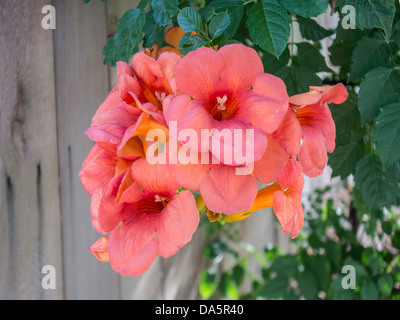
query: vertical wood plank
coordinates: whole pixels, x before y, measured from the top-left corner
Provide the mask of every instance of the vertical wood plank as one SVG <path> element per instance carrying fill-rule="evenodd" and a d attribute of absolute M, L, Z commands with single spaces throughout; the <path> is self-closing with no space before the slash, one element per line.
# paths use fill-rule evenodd
<path fill-rule="evenodd" d="M 0 5 L 0 89 L 0 263 L 0 299 L 59 299 L 63 298 L 60 213 L 60 206 L 58 186 L 58 166 L 57 143 L 52 32 L 41 28 L 42 15 L 41 10 L 44 5 L 52 4 L 50 0 L 24 1 L 1 0 Z M 56 290 L 43 290 L 41 282 L 44 275 L 40 272 L 45 264 L 54 266 L 56 273 Z"/>
<path fill-rule="evenodd" d="M 118 276 L 107 263 L 100 263 L 88 252 L 88 248 L 101 236 L 93 229 L 90 213 L 90 198 L 83 189 L 78 175 L 82 164 L 93 144 L 84 132 L 90 125 L 93 115 L 106 96 L 109 90 L 109 81 L 107 67 L 103 65 L 102 51 L 106 41 L 106 21 L 105 2 L 93 1 L 86 5 L 80 0 L 55 0 L 54 4 L 57 11 L 57 29 L 54 36 L 55 50 L 58 138 L 60 171 L 61 185 L 60 184 L 62 217 L 65 294 L 66 299 L 119 299 Z"/>

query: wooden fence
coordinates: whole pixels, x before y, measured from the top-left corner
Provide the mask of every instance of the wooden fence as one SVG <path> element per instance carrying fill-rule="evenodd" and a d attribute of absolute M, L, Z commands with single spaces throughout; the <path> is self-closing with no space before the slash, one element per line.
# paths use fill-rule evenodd
<path fill-rule="evenodd" d="M 78 175 L 82 163 L 93 144 L 84 134 L 97 108 L 115 83 L 115 70 L 103 65 L 102 49 L 115 29 L 117 21 L 126 10 L 136 7 L 138 1 L 120 0 L 95 1 L 85 4 L 80 0 L 0 0 L 0 299 L 198 299 L 198 279 L 206 263 L 202 258 L 201 252 L 207 240 L 201 228 L 195 233 L 193 241 L 172 258 L 164 259 L 159 257 L 148 271 L 140 277 L 121 277 L 111 269 L 108 263 L 99 263 L 88 251 L 88 247 L 100 237 L 92 227 L 89 209 L 90 198 L 82 188 Z M 268 241 L 289 248 L 289 237 L 282 233 L 271 210 L 265 210 L 252 218 L 242 222 L 240 226 L 244 240 L 255 245 L 260 250 Z M 43 18 L 42 9 L 44 5 L 53 5 L 56 10 L 56 30 L 43 30 L 41 23 Z M 42 286 L 42 268 L 46 265 L 54 266 L 56 273 L 56 288 L 45 290 Z"/>

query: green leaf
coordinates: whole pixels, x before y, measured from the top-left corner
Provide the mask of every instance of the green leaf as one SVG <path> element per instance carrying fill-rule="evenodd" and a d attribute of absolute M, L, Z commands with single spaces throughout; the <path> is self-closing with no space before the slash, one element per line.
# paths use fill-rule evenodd
<path fill-rule="evenodd" d="M 215 13 L 215 8 L 211 6 L 207 6 L 199 9 L 199 13 L 202 18 L 202 20 L 203 24 L 207 24 L 211 19 Z"/>
<path fill-rule="evenodd" d="M 123 61 L 128 62 L 134 53 L 138 52 L 140 44 L 142 40 L 142 33 L 146 20 L 146 12 L 142 9 L 131 9 L 124 14 L 118 23 L 115 36 L 108 42 L 103 51 L 104 56 L 104 63 L 109 63 L 114 67 L 118 61 Z"/>
<path fill-rule="evenodd" d="M 316 47 L 311 44 L 306 42 L 296 44 L 298 51 L 297 53 L 299 62 L 300 65 L 308 68 L 317 72 L 325 71 L 328 72 L 332 72 L 332 70 L 328 68 L 326 64 L 325 59 Z"/>
<path fill-rule="evenodd" d="M 375 283 L 371 280 L 367 280 L 362 286 L 360 291 L 362 300 L 377 300 L 379 297 L 379 292 L 377 287 Z"/>
<path fill-rule="evenodd" d="M 384 169 L 398 161 L 400 157 L 400 103 L 395 103 L 384 107 L 383 110 L 376 119 L 375 139 L 377 142 L 377 148 L 381 159 L 383 164 Z"/>
<path fill-rule="evenodd" d="M 279 57 L 286 47 L 290 32 L 290 25 L 289 27 L 290 20 L 285 10 L 279 2 L 275 0 L 262 0 L 260 4 L 259 2 L 250 9 L 248 17 L 247 24 L 252 41 L 263 49 L 278 57 Z"/>
<path fill-rule="evenodd" d="M 182 36 L 182 37 L 179 43 L 179 50 L 183 55 L 187 55 L 189 52 L 197 50 L 197 49 L 205 46 L 208 44 L 208 40 L 204 35 L 198 34 L 191 36 L 191 33 L 187 33 Z"/>
<path fill-rule="evenodd" d="M 398 249 L 400 249 L 400 232 L 398 229 L 394 234 L 392 238 L 392 242 L 393 246 L 397 248 Z"/>
<path fill-rule="evenodd" d="M 394 16 L 396 10 L 395 5 L 395 0 L 347 0 L 344 4 L 354 6 L 356 14 L 356 26 L 362 30 L 365 29 L 379 28 L 385 31 L 386 39 L 390 39 L 392 24 Z"/>
<path fill-rule="evenodd" d="M 329 155 L 328 164 L 332 169 L 332 177 L 339 176 L 343 180 L 351 174 L 354 174 L 356 166 L 359 160 L 362 159 L 365 153 L 365 146 L 363 138 L 363 135 L 357 132 L 351 132 L 351 134 L 347 134 L 352 137 L 350 143 L 344 145 L 340 145 L 336 147 L 333 153 Z"/>
<path fill-rule="evenodd" d="M 236 284 L 238 286 L 239 286 L 243 283 L 245 275 L 245 270 L 241 265 L 237 265 L 233 268 L 232 272 L 232 276 L 233 280 Z"/>
<path fill-rule="evenodd" d="M 284 5 L 291 14 L 295 15 L 299 15 L 305 17 L 315 17 L 325 12 L 328 6 L 328 0 L 281 0 L 280 2 Z"/>
<path fill-rule="evenodd" d="M 392 38 L 397 45 L 398 46 L 400 47 L 400 20 L 397 20 L 397 21 L 394 25 Z"/>
<path fill-rule="evenodd" d="M 280 298 L 286 293 L 286 289 L 288 285 L 288 279 L 283 277 L 277 277 L 267 282 L 262 289 L 260 294 L 264 297 L 267 298 Z"/>
<path fill-rule="evenodd" d="M 279 257 L 271 264 L 270 269 L 271 272 L 277 272 L 277 273 L 288 277 L 294 275 L 298 270 L 299 263 L 297 260 L 296 256 L 290 255 L 285 255 L 287 256 L 283 256 Z"/>
<path fill-rule="evenodd" d="M 381 221 L 382 227 L 383 232 L 387 234 L 387 235 L 391 235 L 392 233 L 393 227 L 393 223 L 390 221 Z"/>
<path fill-rule="evenodd" d="M 224 272 L 221 277 L 219 282 L 218 289 L 222 295 L 223 297 L 227 296 L 228 289 L 230 284 L 230 277 L 228 273 Z"/>
<path fill-rule="evenodd" d="M 172 17 L 176 16 L 179 12 L 178 8 L 179 2 L 178 0 L 152 0 L 150 4 L 153 11 L 153 16 L 156 22 L 159 26 L 165 26 L 172 22 Z"/>
<path fill-rule="evenodd" d="M 393 279 L 393 278 L 390 274 L 387 274 L 380 276 L 378 280 L 378 284 L 380 291 L 382 294 L 382 295 L 386 297 L 390 295 L 393 289 L 394 284 Z"/>
<path fill-rule="evenodd" d="M 361 116 L 362 123 L 369 120 L 373 120 L 379 112 L 379 109 L 392 103 L 400 101 L 399 91 L 400 85 L 400 70 L 395 68 L 389 68 L 379 67 L 368 72 L 365 76 L 360 85 L 359 97 L 359 101 L 358 105 Z"/>
<path fill-rule="evenodd" d="M 221 239 L 216 239 L 207 245 L 203 250 L 203 257 L 207 259 L 213 259 L 217 257 L 219 255 L 223 253 L 228 251 L 228 247 L 225 241 Z"/>
<path fill-rule="evenodd" d="M 325 245 L 325 249 L 328 257 L 332 264 L 334 268 L 335 269 L 339 269 L 341 260 L 342 258 L 342 250 L 341 245 L 331 240 L 328 240 Z"/>
<path fill-rule="evenodd" d="M 363 260 L 364 256 L 367 258 L 366 261 L 363 261 L 365 266 L 366 264 L 368 267 L 372 272 L 372 274 L 376 275 L 382 272 L 382 270 L 384 267 L 384 262 L 382 257 L 380 256 L 378 256 L 372 252 L 368 254 L 368 251 L 365 251 L 362 257 Z M 376 230 L 376 227 L 373 229 Z"/>
<path fill-rule="evenodd" d="M 224 12 L 225 13 L 220 13 L 214 16 L 211 21 L 209 25 L 209 32 L 212 38 L 213 39 L 217 38 L 224 33 L 227 28 L 229 27 L 230 23 L 230 18 L 228 13 Z"/>
<path fill-rule="evenodd" d="M 323 39 L 334 34 L 334 31 L 325 29 L 314 20 L 310 18 L 304 18 L 300 16 L 297 16 L 296 18 L 299 25 L 299 29 L 301 34 L 304 39 L 310 40 L 315 42 Z"/>
<path fill-rule="evenodd" d="M 222 296 L 231 298 L 232 299 L 236 300 L 239 298 L 237 290 L 237 288 L 232 281 L 232 278 L 230 274 L 226 272 L 224 272 L 221 276 L 218 286 L 218 289 Z"/>
<path fill-rule="evenodd" d="M 318 289 L 317 280 L 312 272 L 308 270 L 304 270 L 304 272 L 300 273 L 296 279 L 300 290 L 305 299 L 312 300 L 317 298 L 318 293 Z"/>
<path fill-rule="evenodd" d="M 289 96 L 309 91 L 309 86 L 321 86 L 322 82 L 320 78 L 316 75 L 315 71 L 305 67 L 296 65 L 290 65 L 292 66 L 280 68 L 276 71 L 275 75 L 281 78 L 285 82 L 287 89 Z"/>
<path fill-rule="evenodd" d="M 150 1 L 152 0 L 141 0 L 137 7 L 138 8 L 146 10 L 145 9 L 150 5 Z"/>
<path fill-rule="evenodd" d="M 358 105 L 357 96 L 354 92 L 350 92 L 347 100 L 343 103 L 339 105 L 330 104 L 330 108 L 332 115 L 336 128 L 336 146 L 350 144 L 352 136 L 350 132 L 359 130 L 361 126 L 360 119 L 360 114 L 358 109 Z"/>
<path fill-rule="evenodd" d="M 309 258 L 305 265 L 305 269 L 308 270 L 314 274 L 317 280 L 317 284 L 319 289 L 324 291 L 326 290 L 329 283 L 331 274 L 331 270 L 329 262 L 325 257 L 318 255 Z"/>
<path fill-rule="evenodd" d="M 290 59 L 290 53 L 288 47 L 283 51 L 283 52 L 279 58 L 280 59 L 277 58 L 273 55 L 268 52 L 263 52 L 262 56 L 262 60 L 264 67 L 264 72 L 272 74 L 275 74 L 276 71 L 281 68 L 287 66 L 288 63 Z"/>
<path fill-rule="evenodd" d="M 330 298 L 333 300 L 352 300 L 354 296 L 354 290 L 350 289 L 344 289 L 342 285 L 342 281 L 344 277 L 340 275 L 340 276 L 331 282 L 329 288 Z"/>
<path fill-rule="evenodd" d="M 349 81 L 363 77 L 367 72 L 380 66 L 387 66 L 389 58 L 390 52 L 388 47 L 385 41 L 379 39 L 373 38 L 367 38 L 359 41 L 352 54 L 352 59 L 351 72 L 349 77 Z"/>
<path fill-rule="evenodd" d="M 198 11 L 193 8 L 189 7 L 185 7 L 178 15 L 177 20 L 179 24 L 180 28 L 182 28 L 184 31 L 189 33 L 194 31 L 197 32 L 203 33 L 203 29 L 202 20 L 201 16 Z"/>
<path fill-rule="evenodd" d="M 337 28 L 336 35 L 335 39 L 332 44 L 329 48 L 330 56 L 330 60 L 333 65 L 340 66 L 340 78 L 347 80 L 347 73 L 350 72 L 351 61 L 352 53 L 355 47 L 357 42 L 364 36 L 364 32 L 359 29 L 343 29 L 340 22 Z"/>
<path fill-rule="evenodd" d="M 206 299 L 210 298 L 214 293 L 218 286 L 218 284 L 215 273 L 211 273 L 210 271 L 206 270 L 202 273 L 199 284 L 199 292 L 202 297 Z"/>
<path fill-rule="evenodd" d="M 245 0 L 215 0 L 208 4 L 214 8 L 216 13 L 227 12 L 230 18 L 230 23 L 228 27 L 224 31 L 221 38 L 226 39 L 231 39 L 237 32 L 241 22 L 244 12 L 244 6 Z"/>
<path fill-rule="evenodd" d="M 356 279 L 356 283 L 357 285 L 361 285 L 363 282 L 368 276 L 367 270 L 366 269 L 363 264 L 362 264 L 356 260 L 355 260 L 351 258 L 346 258 L 343 265 L 350 265 L 354 267 L 355 269 Z M 362 246 L 362 250 L 364 249 Z"/>
<path fill-rule="evenodd" d="M 158 44 L 160 48 L 161 47 L 163 46 L 164 40 L 165 28 L 163 27 L 158 26 L 155 22 L 152 11 L 150 11 L 146 13 L 146 23 L 143 30 L 144 32 L 144 41 L 143 46 L 146 48 L 151 48 L 154 44 Z"/>
<path fill-rule="evenodd" d="M 356 185 L 362 197 L 365 204 L 372 209 L 379 209 L 383 207 L 389 208 L 392 204 L 396 203 L 396 199 L 398 195 L 398 185 L 395 171 L 394 171 L 393 167 L 389 167 L 386 171 L 383 169 L 382 164 L 378 156 L 374 155 L 368 155 L 359 161 L 356 167 L 355 178 Z"/>

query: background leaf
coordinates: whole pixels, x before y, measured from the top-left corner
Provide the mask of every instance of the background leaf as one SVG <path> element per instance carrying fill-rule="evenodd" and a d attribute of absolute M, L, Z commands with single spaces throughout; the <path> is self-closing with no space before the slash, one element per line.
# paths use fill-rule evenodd
<path fill-rule="evenodd" d="M 314 70 L 295 64 L 290 65 L 292 66 L 286 66 L 277 70 L 275 75 L 281 78 L 285 82 L 287 89 L 288 95 L 293 95 L 308 91 L 310 86 L 322 86 L 322 81 L 316 74 Z"/>
<path fill-rule="evenodd" d="M 358 108 L 358 102 L 357 95 L 353 92 L 350 91 L 348 98 L 345 102 L 340 105 L 330 104 L 330 108 L 332 115 L 336 128 L 336 145 L 345 145 L 350 143 L 352 136 L 351 132 L 356 131 L 361 131 L 360 114 Z"/>
<path fill-rule="evenodd" d="M 247 24 L 250 34 L 251 39 L 259 46 L 277 57 L 279 57 L 286 47 L 287 42 L 290 34 L 290 28 L 289 26 L 290 20 L 285 10 L 277 0 L 262 0 L 260 4 L 259 2 L 250 9 Z"/>
<path fill-rule="evenodd" d="M 244 14 L 244 6 L 245 0 L 213 0 L 209 5 L 214 8 L 216 13 L 226 12 L 229 14 L 230 22 L 229 26 L 225 29 L 221 37 L 223 39 L 231 39 L 236 35 Z"/>
<path fill-rule="evenodd" d="M 374 119 L 377 115 L 380 109 L 389 104 L 400 101 L 399 91 L 400 85 L 400 70 L 395 68 L 389 68 L 379 67 L 368 72 L 365 76 L 360 85 L 358 105 L 361 116 L 361 121 L 363 122 Z"/>
<path fill-rule="evenodd" d="M 152 11 L 151 10 L 146 13 L 146 22 L 143 30 L 144 32 L 144 41 L 143 46 L 146 48 L 151 48 L 154 44 L 158 44 L 160 48 L 164 45 L 164 40 L 165 28 L 163 27 L 158 26 L 155 22 Z"/>
<path fill-rule="evenodd" d="M 156 22 L 159 26 L 165 26 L 172 22 L 172 17 L 176 16 L 178 13 L 178 7 L 179 3 L 178 0 L 152 0 L 150 4 L 153 11 L 153 16 Z"/>
<path fill-rule="evenodd" d="M 178 15 L 177 20 L 181 29 L 182 29 L 186 32 L 198 32 L 203 33 L 202 19 L 201 16 L 198 11 L 193 8 L 189 7 L 186 7 L 182 9 L 182 10 Z"/>
<path fill-rule="evenodd" d="M 396 203 L 396 198 L 398 195 L 398 186 L 396 174 L 391 166 L 385 171 L 382 166 L 382 164 L 378 156 L 374 155 L 368 155 L 358 162 L 356 167 L 355 180 L 357 187 L 363 198 L 363 200 L 370 208 L 377 209 L 384 207 L 389 208 L 392 204 Z"/>
<path fill-rule="evenodd" d="M 179 45 L 179 51 L 184 55 L 188 54 L 190 52 L 207 45 L 208 44 L 208 40 L 204 35 L 198 34 L 191 36 L 191 33 L 185 33 L 180 40 Z"/>
<path fill-rule="evenodd" d="M 395 5 L 395 0 L 367 0 L 369 1 L 361 0 L 346 0 L 344 5 L 350 5 L 354 6 L 356 14 L 356 26 L 362 30 L 364 29 L 381 28 L 385 33 L 387 39 L 390 37 L 393 19 L 396 10 Z"/>
<path fill-rule="evenodd" d="M 379 115 L 376 119 L 376 125 L 375 138 L 377 142 L 377 147 L 384 169 L 396 162 L 400 159 L 400 103 L 395 103 L 384 107 L 383 111 Z"/>
<path fill-rule="evenodd" d="M 378 289 L 376 285 L 372 280 L 368 280 L 362 285 L 361 290 L 361 299 L 364 300 L 377 300 L 379 297 L 379 293 Z"/>
<path fill-rule="evenodd" d="M 207 299 L 211 297 L 214 293 L 218 286 L 218 284 L 215 273 L 213 273 L 207 270 L 204 270 L 202 274 L 200 279 L 199 286 L 199 292 L 203 298 Z"/>
<path fill-rule="evenodd" d="M 328 0 L 281 0 L 280 2 L 284 5 L 291 14 L 295 15 L 299 15 L 305 17 L 315 17 L 323 13 L 327 9 L 328 5 Z"/>
<path fill-rule="evenodd" d="M 365 74 L 371 70 L 380 66 L 387 66 L 389 58 L 390 52 L 388 47 L 385 41 L 379 39 L 373 38 L 367 38 L 359 41 L 356 46 L 352 54 L 352 59 L 351 72 L 349 78 L 350 82 L 351 81 L 358 78 L 362 78 Z"/>
<path fill-rule="evenodd" d="M 362 159 L 365 153 L 365 146 L 362 134 L 355 132 L 351 133 L 351 139 L 350 143 L 343 145 L 337 146 L 332 154 L 329 155 L 328 164 L 333 170 L 332 177 L 339 176 L 343 180 L 350 175 L 355 172 L 356 165 L 360 159 Z"/>
<path fill-rule="evenodd" d="M 298 51 L 297 53 L 298 57 L 298 61 L 300 65 L 306 67 L 315 71 L 316 72 L 326 71 L 327 72 L 333 72 L 326 64 L 325 59 L 316 47 L 309 43 L 304 42 L 296 44 Z"/>
<path fill-rule="evenodd" d="M 139 46 L 142 40 L 142 32 L 146 22 L 146 12 L 142 9 L 131 9 L 124 14 L 118 23 L 115 36 L 108 42 L 103 51 L 104 56 L 104 63 L 109 63 L 113 66 L 115 66 L 117 61 L 123 61 L 128 62 L 134 53 L 135 53 L 139 50 Z"/>
<path fill-rule="evenodd" d="M 296 19 L 299 25 L 299 29 L 302 36 L 304 38 L 315 42 L 323 39 L 334 34 L 334 30 L 328 30 L 319 25 L 316 21 L 310 18 L 305 18 L 297 15 Z"/>
<path fill-rule="evenodd" d="M 209 32 L 212 38 L 213 39 L 217 38 L 225 32 L 225 30 L 229 27 L 230 23 L 230 18 L 228 13 L 227 12 L 223 12 L 214 16 L 210 22 L 209 27 Z"/>

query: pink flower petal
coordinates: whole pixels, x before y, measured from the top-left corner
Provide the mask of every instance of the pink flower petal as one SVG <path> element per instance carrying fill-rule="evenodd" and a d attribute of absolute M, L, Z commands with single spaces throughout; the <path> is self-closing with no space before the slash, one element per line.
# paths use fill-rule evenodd
<path fill-rule="evenodd" d="M 274 132 L 272 136 L 289 154 L 294 155 L 298 155 L 300 151 L 301 145 L 302 131 L 301 126 L 297 118 L 295 113 L 291 107 L 289 107 L 286 114 L 281 123 L 277 131 Z"/>
<path fill-rule="evenodd" d="M 155 194 L 159 194 L 173 196 L 176 192 L 181 186 L 174 178 L 171 173 L 167 164 L 150 164 L 146 158 L 142 158 L 134 162 L 131 168 L 131 177 L 140 187 L 146 191 L 151 192 Z"/>
<path fill-rule="evenodd" d="M 310 86 L 310 90 L 313 90 L 321 92 L 323 94 L 322 103 L 330 102 L 336 104 L 340 104 L 346 101 L 348 97 L 348 93 L 345 87 L 342 83 L 338 83 L 337 85 L 333 86 Z"/>
<path fill-rule="evenodd" d="M 148 56 L 144 52 L 139 52 L 133 56 L 132 61 L 132 68 L 135 75 L 141 84 L 143 90 L 150 90 L 153 95 L 156 91 L 161 93 L 166 91 L 163 74 L 159 65 L 156 60 Z M 146 99 L 148 97 L 145 92 Z"/>
<path fill-rule="evenodd" d="M 222 86 L 226 88 L 230 88 L 235 95 L 239 95 L 249 90 L 253 84 L 253 80 L 259 75 L 263 73 L 264 69 L 261 59 L 255 50 L 244 45 L 240 44 L 230 44 L 223 47 L 217 51 L 222 57 L 224 61 L 224 68 L 221 74 L 221 78 Z"/>
<path fill-rule="evenodd" d="M 289 159 L 286 164 L 284 170 L 279 178 L 278 177 L 278 182 L 282 188 L 284 190 L 290 187 L 294 190 L 296 190 L 295 194 L 300 196 L 302 188 L 301 182 L 297 185 L 301 186 L 301 188 L 299 189 L 293 189 L 294 187 L 297 188 L 296 181 L 302 177 L 302 168 L 298 161 L 297 161 L 293 159 Z"/>
<path fill-rule="evenodd" d="M 126 172 L 124 172 L 110 180 L 104 187 L 101 195 L 101 199 L 97 202 L 98 206 L 97 208 L 91 206 L 92 213 L 92 217 L 94 217 L 103 233 L 108 233 L 115 229 L 122 219 L 122 211 L 124 208 L 124 204 L 120 204 L 116 203 L 116 199 L 118 195 L 121 184 L 122 181 Z"/>
<path fill-rule="evenodd" d="M 303 144 L 299 156 L 299 160 L 302 166 L 303 170 L 306 175 L 310 177 L 314 177 L 318 176 L 322 174 L 327 162 L 327 155 L 324 138 L 322 132 L 310 127 L 303 127 Z"/>
<path fill-rule="evenodd" d="M 280 79 L 272 75 L 264 73 L 257 76 L 252 83 L 252 90 L 247 93 L 243 103 L 245 107 L 239 108 L 239 117 L 243 118 L 254 126 L 261 128 L 267 133 L 269 134 L 277 130 L 283 119 L 288 108 L 288 103 L 289 99 L 284 82 Z"/>
<path fill-rule="evenodd" d="M 137 276 L 146 271 L 151 265 L 157 256 L 158 254 L 158 245 L 156 237 L 156 227 L 152 219 L 146 219 L 146 215 L 138 213 L 132 212 L 123 223 L 119 226 L 110 234 L 108 243 L 109 251 L 110 263 L 113 269 L 122 275 Z"/>
<path fill-rule="evenodd" d="M 235 213 L 248 210 L 253 203 L 257 194 L 258 184 L 255 178 L 251 175 L 236 175 L 236 167 L 221 165 L 213 168 L 210 172 L 202 181 L 200 185 L 200 191 L 208 208 L 212 211 L 229 215 Z"/>
<path fill-rule="evenodd" d="M 304 217 L 301 200 L 301 194 L 304 184 L 304 177 L 300 165 L 297 161 L 290 159 L 285 167 L 284 171 L 278 181 L 282 188 L 282 191 L 275 192 L 273 196 L 273 208 L 274 212 L 282 226 L 282 230 L 286 233 L 292 232 L 292 239 L 297 237 L 298 233 L 302 226 L 304 221 Z"/>
<path fill-rule="evenodd" d="M 118 86 L 121 99 L 128 104 L 132 104 L 133 100 L 129 92 L 133 92 L 142 99 L 144 98 L 141 86 L 137 79 L 134 77 L 131 66 L 125 62 L 119 61 L 117 64 L 117 68 Z"/>
<path fill-rule="evenodd" d="M 177 195 L 173 195 L 170 200 L 164 208 L 151 197 L 141 201 L 126 206 L 124 216 L 125 218 L 120 226 L 111 232 L 109 240 L 109 253 L 111 266 L 123 275 L 129 275 L 136 276 L 148 269 L 158 254 L 166 258 L 176 253 L 182 247 L 192 239 L 192 236 L 198 226 L 199 220 L 199 215 L 193 195 L 188 191 L 182 191 Z"/>
<path fill-rule="evenodd" d="M 157 229 L 157 239 L 159 246 L 159 254 L 165 258 L 172 256 L 182 247 L 186 244 L 191 241 L 192 237 L 198 226 L 199 222 L 199 213 L 197 209 L 195 199 L 189 190 L 183 190 L 178 195 L 172 196 L 171 200 L 160 214 Z"/>
<path fill-rule="evenodd" d="M 202 130 L 208 130 L 209 133 L 214 127 L 215 121 L 205 108 L 201 101 L 193 100 L 187 95 L 179 95 L 172 100 L 166 109 L 165 113 L 167 124 L 170 128 L 175 124 L 176 132 L 170 129 L 170 134 L 177 140 L 182 130 L 188 129 L 194 132 L 195 139 L 178 140 L 181 142 L 186 144 L 188 148 L 201 152 L 205 152 L 209 150 L 209 146 L 206 144 L 201 144 Z M 170 122 L 176 122 L 173 124 Z"/>
<path fill-rule="evenodd" d="M 203 47 L 186 55 L 178 65 L 176 73 L 176 82 L 179 93 L 180 92 L 188 95 L 195 99 L 198 99 L 206 102 L 220 84 L 220 76 L 225 66 L 224 58 L 216 51 L 210 48 Z"/>
<path fill-rule="evenodd" d="M 166 145 L 165 152 L 167 154 L 168 162 L 171 172 L 175 180 L 184 188 L 194 191 L 200 190 L 200 184 L 202 180 L 210 170 L 212 166 L 212 159 L 209 152 L 206 152 L 202 154 L 192 150 L 186 149 L 188 154 L 188 160 L 192 160 L 190 156 L 190 152 L 194 152 L 196 157 L 196 162 L 192 161 L 184 162 L 180 158 L 180 153 L 184 147 L 173 138 L 171 136 Z"/>
<path fill-rule="evenodd" d="M 98 218 L 98 209 L 100 205 L 100 201 L 101 201 L 103 195 L 101 186 L 93 191 L 91 198 L 90 209 L 92 224 L 95 230 L 100 233 L 106 234 L 107 232 L 104 231 L 101 227 Z"/>
<path fill-rule="evenodd" d="M 84 188 L 89 195 L 92 195 L 95 189 L 107 183 L 111 179 L 112 179 L 115 173 L 115 169 L 117 162 L 115 153 L 107 151 L 95 144 L 89 153 L 83 164 L 79 174 L 80 179 Z"/>
<path fill-rule="evenodd" d="M 164 52 L 158 57 L 157 62 L 160 67 L 162 73 L 167 85 L 169 86 L 170 81 L 175 78 L 176 74 L 176 69 L 178 64 L 181 60 L 181 57 L 174 53 L 170 52 Z M 170 87 L 168 91 L 171 93 L 176 93 L 173 88 Z"/>
<path fill-rule="evenodd" d="M 281 175 L 290 155 L 278 144 L 276 140 L 269 136 L 268 142 L 268 146 L 266 151 L 261 159 L 254 164 L 254 174 L 260 182 L 268 184 L 273 182 L 278 179 Z"/>
<path fill-rule="evenodd" d="M 253 127 L 239 119 L 229 119 L 231 120 L 214 121 L 214 127 L 212 130 L 210 140 L 210 150 L 215 157 L 220 160 L 221 163 L 229 165 L 243 165 L 252 163 L 260 159 L 265 152 L 267 146 L 268 140 L 267 136 L 261 129 Z"/>

